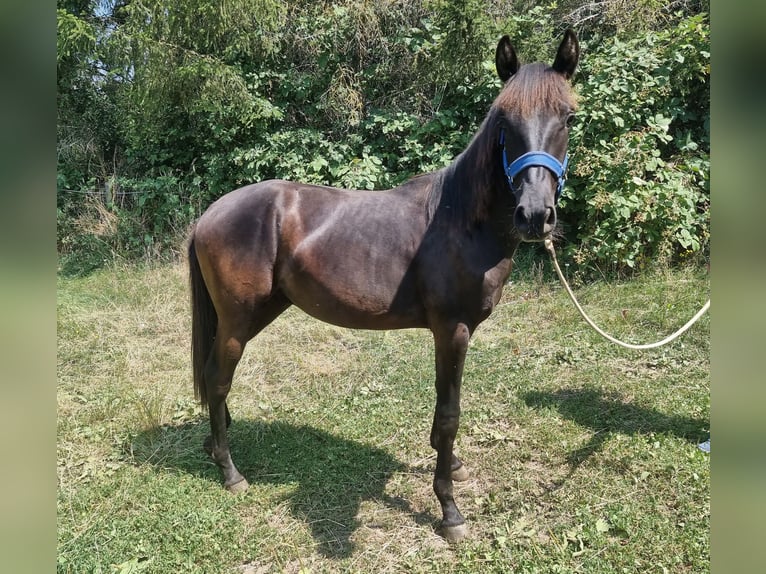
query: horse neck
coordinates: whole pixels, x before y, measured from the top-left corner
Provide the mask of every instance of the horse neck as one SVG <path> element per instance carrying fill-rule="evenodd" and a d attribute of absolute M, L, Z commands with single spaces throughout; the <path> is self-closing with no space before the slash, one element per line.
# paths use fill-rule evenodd
<path fill-rule="evenodd" d="M 497 130 L 496 114 L 491 111 L 467 147 L 444 171 L 442 182 L 442 195 L 440 203 L 442 210 L 450 215 L 450 219 L 457 219 L 467 228 L 488 222 L 496 215 L 498 204 L 506 203 L 510 193 L 506 193 L 507 181 L 503 174 Z"/>

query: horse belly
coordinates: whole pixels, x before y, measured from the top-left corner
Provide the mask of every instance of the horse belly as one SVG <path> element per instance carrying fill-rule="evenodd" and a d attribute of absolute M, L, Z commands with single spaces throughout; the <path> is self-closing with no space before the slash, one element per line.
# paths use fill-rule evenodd
<path fill-rule="evenodd" d="M 419 300 L 415 283 L 405 267 L 392 260 L 381 260 L 371 261 L 368 254 L 347 246 L 345 250 L 331 250 L 321 253 L 296 253 L 292 262 L 281 272 L 279 283 L 281 289 L 294 304 L 313 317 L 335 325 L 352 328 L 375 329 L 393 329 L 425 326 L 425 312 Z"/>

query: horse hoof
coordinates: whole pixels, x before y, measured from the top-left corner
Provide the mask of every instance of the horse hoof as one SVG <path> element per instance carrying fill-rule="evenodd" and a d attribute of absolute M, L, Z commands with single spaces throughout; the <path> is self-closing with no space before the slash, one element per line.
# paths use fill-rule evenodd
<path fill-rule="evenodd" d="M 461 465 L 461 466 L 451 471 L 452 480 L 459 482 L 467 480 L 471 476 L 465 465 Z"/>
<path fill-rule="evenodd" d="M 441 533 L 448 543 L 453 544 L 459 543 L 468 536 L 468 529 L 465 523 L 454 526 L 442 526 Z"/>
<path fill-rule="evenodd" d="M 250 487 L 246 479 L 242 479 L 242 480 L 233 484 L 225 486 L 226 490 L 233 494 L 237 494 L 244 493 Z"/>

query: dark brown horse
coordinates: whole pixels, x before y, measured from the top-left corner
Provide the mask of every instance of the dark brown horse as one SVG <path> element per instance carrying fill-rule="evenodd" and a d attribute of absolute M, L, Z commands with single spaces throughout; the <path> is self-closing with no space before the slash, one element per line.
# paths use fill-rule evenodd
<path fill-rule="evenodd" d="M 274 180 L 246 186 L 221 197 L 199 218 L 190 240 L 189 253 L 193 318 L 193 368 L 195 393 L 209 409 L 211 432 L 204 446 L 223 472 L 225 488 L 236 492 L 249 486 L 232 461 L 226 432 L 231 420 L 226 402 L 235 369 L 247 343 L 292 304 L 324 322 L 357 329 L 429 328 L 434 335 L 436 367 L 436 403 L 430 441 L 437 454 L 433 487 L 443 512 L 441 531 L 448 540 L 459 540 L 466 535 L 465 522 L 453 499 L 453 481 L 467 478 L 467 472 L 452 450 L 459 424 L 461 379 L 469 339 L 479 324 L 490 315 L 511 272 L 511 258 L 521 241 L 541 241 L 549 235 L 556 225 L 556 202 L 563 180 L 569 125 L 576 104 L 569 82 L 580 56 L 576 34 L 567 30 L 550 67 L 540 63 L 521 66 L 507 35 L 500 40 L 496 52 L 496 70 L 505 84 L 468 148 L 444 169 L 414 178 L 393 190 L 368 192 L 346 190 Z"/>

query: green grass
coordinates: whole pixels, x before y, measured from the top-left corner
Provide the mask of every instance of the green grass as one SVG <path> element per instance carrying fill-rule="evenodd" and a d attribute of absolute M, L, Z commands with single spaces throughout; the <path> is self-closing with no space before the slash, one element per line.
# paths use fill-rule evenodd
<path fill-rule="evenodd" d="M 602 340 L 583 323 L 559 286 L 541 273 L 515 274 L 497 310 L 473 337 L 466 365 L 458 450 L 473 476 L 455 487 L 458 505 L 470 524 L 471 539 L 451 548 L 434 531 L 441 513 L 430 486 L 435 457 L 428 443 L 433 404 L 433 349 L 428 331 L 369 332 L 344 330 L 317 322 L 293 308 L 251 342 L 237 372 L 230 399 L 232 455 L 252 486 L 246 494 L 236 497 L 222 490 L 220 474 L 201 449 L 208 421 L 193 401 L 189 360 L 189 319 L 185 271 L 182 265 L 106 269 L 82 278 L 58 278 L 58 572 L 519 572 L 532 573 L 709 572 L 709 457 L 695 447 L 709 433 L 709 316 L 669 347 L 645 352 L 625 351 Z M 688 269 L 649 275 L 629 282 L 589 284 L 577 290 L 584 306 L 605 329 L 637 343 L 660 338 L 685 322 L 707 298 L 708 278 L 698 271 Z"/>

